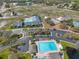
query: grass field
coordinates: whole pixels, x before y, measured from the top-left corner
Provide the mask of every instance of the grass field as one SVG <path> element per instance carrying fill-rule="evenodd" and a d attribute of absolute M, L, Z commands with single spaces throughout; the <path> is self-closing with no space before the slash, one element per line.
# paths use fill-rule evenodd
<path fill-rule="evenodd" d="M 12 54 L 10 53 L 12 52 L 8 49 L 6 49 L 0 52 L 0 58 L 4 59 L 8 59 L 8 55 Z M 23 58 L 24 59 L 31 59 L 31 55 L 28 53 L 20 52 L 18 52 L 14 55 L 16 55 Z"/>
<path fill-rule="evenodd" d="M 31 8 L 23 7 L 19 8 L 15 11 L 22 12 L 24 14 L 29 16 L 34 15 L 38 15 L 42 17 L 46 16 L 55 17 L 67 15 L 72 17 L 73 18 L 77 18 L 78 20 L 79 16 L 78 18 L 79 12 L 78 11 L 74 11 L 66 9 L 55 8 L 57 7 L 55 6 L 50 6 L 42 5 L 38 4 L 40 5 L 37 4 L 30 7 Z"/>

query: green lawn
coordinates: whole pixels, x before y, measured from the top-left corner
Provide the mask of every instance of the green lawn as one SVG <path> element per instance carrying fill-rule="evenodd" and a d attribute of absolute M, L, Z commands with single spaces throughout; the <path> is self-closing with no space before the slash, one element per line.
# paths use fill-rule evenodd
<path fill-rule="evenodd" d="M 0 52 L 0 58 L 4 59 L 8 59 L 8 55 L 12 52 L 8 49 L 6 49 Z M 15 54 L 23 59 L 32 59 L 30 54 L 28 53 L 20 52 L 18 52 Z"/>
<path fill-rule="evenodd" d="M 64 41 L 61 41 L 61 45 L 62 44 L 64 48 L 69 47 L 71 47 L 77 49 L 75 44 Z"/>
<path fill-rule="evenodd" d="M 29 53 L 19 52 L 16 54 L 23 59 L 32 59 L 31 55 Z"/>
<path fill-rule="evenodd" d="M 0 58 L 4 59 L 8 59 L 8 54 L 9 56 L 10 52 L 7 48 L 6 50 L 0 52 Z"/>

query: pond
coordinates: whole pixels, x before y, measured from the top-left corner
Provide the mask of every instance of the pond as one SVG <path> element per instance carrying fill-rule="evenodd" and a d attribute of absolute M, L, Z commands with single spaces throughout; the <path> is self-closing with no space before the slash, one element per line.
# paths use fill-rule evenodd
<path fill-rule="evenodd" d="M 79 51 L 73 48 L 69 47 L 66 48 L 67 52 L 67 53 L 69 57 L 69 59 L 79 59 Z"/>

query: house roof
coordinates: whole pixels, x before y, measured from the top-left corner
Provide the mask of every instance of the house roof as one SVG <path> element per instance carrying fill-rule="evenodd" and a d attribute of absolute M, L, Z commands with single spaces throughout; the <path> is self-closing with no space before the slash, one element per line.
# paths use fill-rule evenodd
<path fill-rule="evenodd" d="M 64 21 L 64 17 L 60 17 L 56 19 L 59 21 Z"/>
<path fill-rule="evenodd" d="M 57 24 L 61 22 L 56 19 L 52 18 L 50 21 L 54 23 L 55 24 Z"/>

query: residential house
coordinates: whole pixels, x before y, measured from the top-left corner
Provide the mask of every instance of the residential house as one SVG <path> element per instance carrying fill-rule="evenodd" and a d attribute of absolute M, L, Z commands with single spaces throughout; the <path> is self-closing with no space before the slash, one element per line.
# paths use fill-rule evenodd
<path fill-rule="evenodd" d="M 51 22 L 54 22 L 52 23 L 57 24 L 61 22 L 56 19 L 53 19 L 52 17 Z"/>
<path fill-rule="evenodd" d="M 53 25 L 60 23 L 60 21 L 56 20 L 58 19 L 53 18 L 49 20 L 47 20 L 47 22 L 48 24 Z"/>

